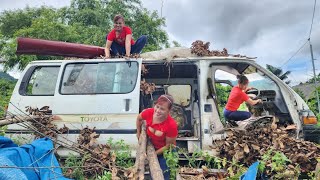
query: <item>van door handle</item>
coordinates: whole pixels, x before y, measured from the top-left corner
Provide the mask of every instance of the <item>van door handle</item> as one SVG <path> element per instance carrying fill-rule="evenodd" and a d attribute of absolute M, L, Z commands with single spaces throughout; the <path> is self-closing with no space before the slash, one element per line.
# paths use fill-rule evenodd
<path fill-rule="evenodd" d="M 130 103 L 131 99 L 125 99 L 125 111 L 129 111 L 130 109 Z"/>

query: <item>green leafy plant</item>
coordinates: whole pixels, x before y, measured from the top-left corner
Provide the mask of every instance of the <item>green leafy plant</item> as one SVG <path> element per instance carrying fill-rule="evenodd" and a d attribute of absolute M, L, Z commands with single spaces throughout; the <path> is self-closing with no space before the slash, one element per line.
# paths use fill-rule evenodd
<path fill-rule="evenodd" d="M 170 178 L 171 180 L 175 180 L 176 178 L 176 173 L 178 172 L 179 166 L 179 153 L 175 150 L 174 149 L 171 145 L 170 148 L 166 150 L 165 150 L 163 154 L 165 159 L 166 159 L 166 163 L 170 171 Z"/>
<path fill-rule="evenodd" d="M 287 163 L 287 162 L 291 162 L 282 152 L 278 152 L 278 150 L 272 158 L 271 157 L 272 161 L 271 166 L 272 169 L 270 170 L 278 172 L 280 171 L 283 171 Z"/>
<path fill-rule="evenodd" d="M 207 152 L 203 153 L 203 159 L 205 163 L 205 166 L 209 168 L 219 169 L 224 168 L 225 168 L 227 164 L 227 160 L 226 158 L 222 158 L 221 160 L 221 158 L 209 155 L 209 154 L 210 153 Z"/>
<path fill-rule="evenodd" d="M 66 160 L 64 166 L 67 167 L 73 167 L 71 168 L 66 168 L 62 170 L 64 170 L 64 174 L 69 177 L 72 178 L 79 180 L 84 180 L 86 179 L 84 173 L 83 168 L 80 167 L 83 166 L 83 165 L 85 161 L 88 157 L 86 156 L 82 156 L 84 157 L 80 158 L 72 154 L 70 154 Z"/>
<path fill-rule="evenodd" d="M 258 168 L 259 172 L 263 173 L 265 170 L 267 161 L 271 158 L 272 149 L 271 149 L 266 152 L 268 153 L 265 153 L 262 157 L 262 159 L 259 164 Z"/>
<path fill-rule="evenodd" d="M 190 155 L 185 151 L 181 150 L 180 153 L 181 153 L 185 156 L 188 161 L 188 163 L 189 167 L 196 168 L 200 168 L 201 164 L 201 161 L 200 161 L 202 158 L 204 153 L 197 147 L 196 146 L 196 150 Z"/>
<path fill-rule="evenodd" d="M 227 161 L 228 164 L 227 171 L 229 175 L 229 179 L 232 180 L 236 180 L 240 179 L 240 176 L 247 171 L 247 169 L 243 164 L 239 164 L 239 162 L 234 158 L 233 157 L 232 162 L 229 162 Z"/>
<path fill-rule="evenodd" d="M 259 169 L 259 173 L 263 174 L 265 173 L 272 176 L 272 178 L 279 179 L 284 179 L 298 177 L 300 173 L 300 166 L 296 164 L 293 169 L 288 168 L 288 164 L 292 162 L 280 151 L 275 151 L 274 149 L 270 149 L 263 155 L 258 168 Z"/>
<path fill-rule="evenodd" d="M 6 132 L 7 128 L 7 126 L 3 126 L 1 127 L 0 128 L 0 136 L 4 136 Z"/>
<path fill-rule="evenodd" d="M 103 175 L 97 177 L 98 180 L 111 180 L 112 178 L 112 173 L 109 171 L 104 171 Z"/>
<path fill-rule="evenodd" d="M 131 151 L 129 145 L 124 142 L 124 140 L 116 141 L 114 141 L 114 139 L 110 137 L 107 141 L 107 143 L 111 148 L 112 153 L 115 153 L 116 157 L 116 165 L 122 167 L 128 168 L 133 166 L 134 164 L 134 162 L 131 156 Z"/>

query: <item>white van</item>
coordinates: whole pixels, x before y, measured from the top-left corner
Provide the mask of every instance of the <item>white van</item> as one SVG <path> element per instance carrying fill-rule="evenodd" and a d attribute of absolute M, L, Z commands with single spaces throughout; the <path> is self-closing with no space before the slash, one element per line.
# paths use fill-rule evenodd
<path fill-rule="evenodd" d="M 319 144 L 320 129 L 314 124 L 307 124 L 308 121 L 312 123 L 315 117 L 306 104 L 290 87 L 267 70 L 256 63 L 254 59 L 231 57 L 191 57 L 189 58 L 177 58 L 169 62 L 163 60 L 145 59 L 133 59 L 129 62 L 123 59 L 58 60 L 36 61 L 30 63 L 25 69 L 17 83 L 12 96 L 8 111 L 19 115 L 26 106 L 37 107 L 49 106 L 55 116 L 54 123 L 59 127 L 67 126 L 69 130 L 64 136 L 75 142 L 81 129 L 87 126 L 91 128 L 95 127 L 95 131 L 100 135 L 98 142 L 105 143 L 111 137 L 116 140 L 124 139 L 134 151 L 137 145 L 136 130 L 136 116 L 145 108 L 151 107 L 154 100 L 162 94 L 169 93 L 174 97 L 175 103 L 172 114 L 179 123 L 179 136 L 177 140 L 177 145 L 186 149 L 191 153 L 197 149 L 210 150 L 213 140 L 225 138 L 223 116 L 221 111 L 225 103 L 220 96 L 222 87 L 234 86 L 237 82 L 236 75 L 243 74 L 247 76 L 251 84 L 256 90 L 250 92 L 263 100 L 263 104 L 249 107 L 257 112 L 256 116 L 275 115 L 282 124 L 295 124 L 297 128 L 297 138 L 304 138 L 317 141 Z M 151 94 L 146 94 L 140 91 L 140 84 L 141 78 L 156 85 L 155 91 Z M 8 126 L 8 133 L 24 133 L 29 132 L 18 124 L 13 124 Z M 146 66 L 148 74 L 141 74 L 141 64 Z M 62 156 L 67 155 L 67 151 L 57 151 Z"/>

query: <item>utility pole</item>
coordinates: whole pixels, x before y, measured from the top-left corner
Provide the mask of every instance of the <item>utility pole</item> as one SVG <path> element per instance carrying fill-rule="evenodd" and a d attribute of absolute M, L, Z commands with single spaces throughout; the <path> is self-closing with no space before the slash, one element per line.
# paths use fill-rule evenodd
<path fill-rule="evenodd" d="M 314 61 L 315 60 L 313 56 L 313 52 L 312 45 L 310 39 L 310 37 L 308 40 L 310 45 L 311 59 L 313 68 L 314 78 L 314 83 L 315 89 L 317 100 L 318 109 L 318 113 L 320 113 L 320 107 L 319 98 L 319 94 L 317 90 L 317 84 L 316 75 Z"/>

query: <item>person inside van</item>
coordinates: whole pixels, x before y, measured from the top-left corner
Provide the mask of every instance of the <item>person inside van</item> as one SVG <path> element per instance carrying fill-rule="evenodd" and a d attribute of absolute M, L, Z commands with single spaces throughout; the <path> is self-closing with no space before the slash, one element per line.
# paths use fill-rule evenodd
<path fill-rule="evenodd" d="M 237 85 L 233 87 L 231 91 L 225 108 L 224 109 L 224 115 L 225 119 L 233 125 L 236 125 L 232 122 L 235 121 L 239 121 L 247 119 L 251 117 L 251 113 L 247 111 L 238 111 L 239 106 L 244 102 L 246 102 L 250 105 L 254 105 L 258 103 L 262 103 L 262 99 L 253 100 L 245 93 L 249 90 L 253 88 L 252 87 L 248 87 L 249 82 L 248 78 L 244 75 L 237 75 L 238 83 Z"/>
<path fill-rule="evenodd" d="M 107 33 L 106 39 L 105 56 L 106 58 L 110 58 L 110 54 L 112 56 L 121 56 L 130 57 L 131 54 L 140 54 L 144 46 L 146 45 L 147 41 L 147 36 L 143 35 L 135 42 L 132 37 L 132 31 L 130 27 L 125 25 L 124 17 L 121 15 L 116 15 L 113 20 L 114 24 L 114 27 L 112 31 L 108 34 Z"/>
<path fill-rule="evenodd" d="M 170 174 L 166 161 L 163 156 L 163 152 L 167 149 L 169 149 L 171 145 L 176 145 L 176 140 L 178 133 L 178 127 L 176 121 L 171 117 L 169 113 L 173 105 L 173 97 L 170 95 L 161 95 L 157 100 L 153 108 L 149 108 L 142 111 L 137 117 L 136 124 L 137 130 L 137 134 L 138 140 L 141 133 L 141 129 L 142 121 L 146 119 L 146 129 L 147 137 L 149 137 L 155 149 L 158 156 L 158 160 L 161 168 L 163 172 L 164 178 L 165 180 L 169 180 Z"/>

